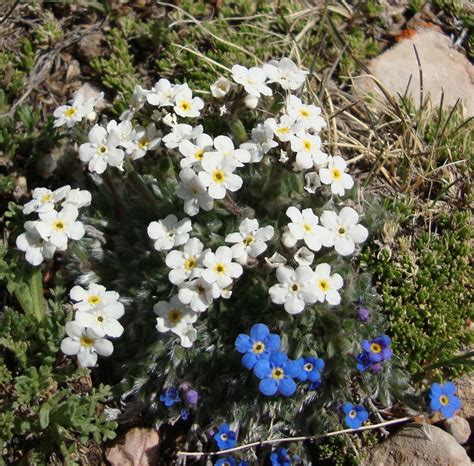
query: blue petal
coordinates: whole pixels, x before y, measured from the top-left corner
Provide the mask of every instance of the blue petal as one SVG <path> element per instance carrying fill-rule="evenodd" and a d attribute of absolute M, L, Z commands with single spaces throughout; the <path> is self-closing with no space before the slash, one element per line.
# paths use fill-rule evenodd
<path fill-rule="evenodd" d="M 245 334 L 239 334 L 235 342 L 235 348 L 241 353 L 245 353 L 252 349 L 252 344 L 251 340 L 249 336 Z"/>
<path fill-rule="evenodd" d="M 259 388 L 260 392 L 264 394 L 264 395 L 271 396 L 275 394 L 277 392 L 278 386 L 277 382 L 272 378 L 264 378 L 264 379 L 260 381 Z"/>
<path fill-rule="evenodd" d="M 356 417 L 357 418 L 352 418 L 349 416 L 345 416 L 345 421 L 348 427 L 352 429 L 356 429 L 358 428 L 362 425 L 362 421 Z"/>
<path fill-rule="evenodd" d="M 382 359 L 384 360 L 388 360 L 393 356 L 393 352 L 391 348 L 384 348 L 381 353 L 382 355 Z"/>
<path fill-rule="evenodd" d="M 437 396 L 439 397 L 443 392 L 442 386 L 438 383 L 433 383 L 430 388 L 430 395 L 433 396 Z"/>
<path fill-rule="evenodd" d="M 362 406 L 358 406 L 356 407 L 357 415 L 358 419 L 362 422 L 365 422 L 368 418 L 368 412 Z"/>
<path fill-rule="evenodd" d="M 446 382 L 443 387 L 442 389 L 444 394 L 448 395 L 448 398 L 450 395 L 454 395 L 456 392 L 457 388 L 455 384 L 451 382 Z"/>
<path fill-rule="evenodd" d="M 267 377 L 271 374 L 271 366 L 269 361 L 265 359 L 261 359 L 259 360 L 258 360 L 253 369 L 254 369 L 254 374 L 260 379 Z"/>
<path fill-rule="evenodd" d="M 450 400 L 449 398 L 450 404 L 450 406 L 456 411 L 460 409 L 461 409 L 462 405 L 460 398 L 456 397 L 458 396 L 451 395 Z"/>
<path fill-rule="evenodd" d="M 441 404 L 439 398 L 439 396 L 436 396 L 432 398 L 430 402 L 430 409 L 433 411 L 439 411 L 441 408 Z"/>
<path fill-rule="evenodd" d="M 270 333 L 268 327 L 264 324 L 259 323 L 252 326 L 250 333 L 251 338 L 255 341 L 262 341 L 266 339 L 266 338 L 269 334 Z"/>
<path fill-rule="evenodd" d="M 286 374 L 292 377 L 304 378 L 304 380 L 306 380 L 307 374 L 302 367 L 300 361 L 293 361 L 291 360 L 287 362 L 283 368 Z"/>
<path fill-rule="evenodd" d="M 288 377 L 284 377 L 280 382 L 278 388 L 279 391 L 282 395 L 286 396 L 290 396 L 295 392 L 297 387 L 295 382 L 292 378 Z"/>
<path fill-rule="evenodd" d="M 265 343 L 266 347 L 269 351 L 274 352 L 278 351 L 280 348 L 281 343 L 281 339 L 279 335 L 275 334 L 269 334 L 267 338 Z"/>
<path fill-rule="evenodd" d="M 346 402 L 345 404 L 344 402 L 343 409 L 342 407 L 344 413 L 347 414 L 352 410 L 354 409 L 354 405 L 352 403 Z"/>
<path fill-rule="evenodd" d="M 364 351 L 369 352 L 370 352 L 370 350 L 371 342 L 367 340 L 363 340 L 362 343 L 362 347 Z"/>
<path fill-rule="evenodd" d="M 218 433 L 220 434 L 227 433 L 229 432 L 230 428 L 229 424 L 226 423 L 222 423 L 219 427 Z"/>
<path fill-rule="evenodd" d="M 455 411 L 451 405 L 445 405 L 447 406 L 442 406 L 440 410 L 442 415 L 447 419 L 451 418 L 454 415 Z"/>
<path fill-rule="evenodd" d="M 286 354 L 282 352 L 275 352 L 270 355 L 270 363 L 275 367 L 284 367 L 286 363 L 288 360 L 288 358 Z"/>
<path fill-rule="evenodd" d="M 258 360 L 258 358 L 255 353 L 254 353 L 250 351 L 246 353 L 245 353 L 243 357 L 242 358 L 242 363 L 246 368 L 251 369 L 253 368 Z"/>
<path fill-rule="evenodd" d="M 383 347 L 387 347 L 391 345 L 391 338 L 386 335 L 382 335 L 379 340 Z"/>
<path fill-rule="evenodd" d="M 307 374 L 307 379 L 312 382 L 315 382 L 320 381 L 321 377 L 320 371 L 314 370 Z"/>

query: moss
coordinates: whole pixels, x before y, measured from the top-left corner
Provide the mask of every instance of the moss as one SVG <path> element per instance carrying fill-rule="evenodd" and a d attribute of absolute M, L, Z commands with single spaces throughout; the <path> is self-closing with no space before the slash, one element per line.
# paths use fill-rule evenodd
<path fill-rule="evenodd" d="M 362 267 L 374 273 L 378 289 L 382 296 L 384 310 L 389 320 L 394 349 L 412 374 L 422 376 L 426 366 L 448 360 L 461 352 L 473 342 L 472 331 L 469 323 L 474 318 L 472 304 L 473 297 L 471 277 L 472 237 L 469 213 L 463 211 L 440 215 L 431 222 L 431 229 L 423 231 L 418 237 L 413 237 L 406 228 L 409 224 L 408 217 L 401 225 L 401 234 L 395 237 L 391 246 L 378 247 L 374 244 L 367 247 L 361 257 Z M 437 372 L 447 377 L 459 375 L 467 369 L 467 365 L 451 366 L 447 363 L 442 365 Z"/>

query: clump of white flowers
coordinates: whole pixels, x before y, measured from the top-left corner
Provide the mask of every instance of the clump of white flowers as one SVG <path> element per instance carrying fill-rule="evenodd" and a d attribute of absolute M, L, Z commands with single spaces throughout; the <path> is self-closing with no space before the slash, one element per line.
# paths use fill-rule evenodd
<path fill-rule="evenodd" d="M 359 224 L 359 216 L 353 208 L 340 205 L 341 198 L 355 185 L 342 156 L 327 154 L 321 132 L 326 126 L 321 109 L 298 94 L 308 74 L 287 57 L 254 67 L 233 66 L 229 78 L 221 77 L 209 88 L 214 101 L 208 108 L 187 84 L 174 84 L 162 78 L 149 90 L 136 85 L 127 107 L 118 120 L 102 121 L 88 130 L 87 141 L 79 146 L 79 158 L 96 176 L 117 168 L 116 176 L 122 176 L 144 157 L 165 154 L 174 160 L 176 171 L 175 193 L 185 214 L 190 217 L 225 206 L 239 218 L 238 231 L 229 231 L 212 249 L 205 244 L 208 240 L 192 226 L 191 219 L 175 212 L 150 223 L 147 231 L 155 249 L 168 269 L 170 292 L 154 305 L 157 332 L 178 335 L 182 347 L 191 347 L 198 337 L 197 320 L 218 298 L 229 299 L 237 280 L 250 268 L 258 272 L 264 267 L 276 270 L 277 283 L 269 287 L 270 300 L 292 314 L 299 314 L 308 306 L 325 303 L 333 307 L 340 303 L 344 279 L 327 263 L 317 259 L 327 251 L 333 250 L 342 256 L 349 256 L 368 236 L 367 228 Z M 25 224 L 26 231 L 16 239 L 18 247 L 24 251 L 29 262 L 36 265 L 67 247 L 68 241 L 82 238 L 85 229 L 78 219 L 79 209 L 90 204 L 90 193 L 65 186 L 55 191 L 39 188 L 33 191 L 33 199 L 23 207 L 26 214 L 36 212 L 40 219 Z M 60 347 L 67 354 L 77 354 L 81 366 L 93 366 L 99 355 L 110 355 L 114 349 L 108 338 L 119 337 L 124 330 L 118 320 L 124 313 L 117 294 L 92 283 L 87 291 L 79 286 L 70 290 L 77 316 L 66 327 L 67 336 Z M 233 202 L 234 194 L 245 188 L 245 169 L 258 173 L 259 165 L 281 164 L 280 169 L 292 171 L 302 179 L 306 191 L 311 194 L 322 192 L 331 198 L 320 215 L 307 205 L 291 205 L 285 210 L 289 221 L 279 229 L 269 224 L 261 226 L 256 213 L 249 214 Z M 241 123 L 241 133 L 209 134 L 198 120 L 213 104 L 217 113 L 234 120 L 239 111 L 259 113 L 262 106 L 265 115 L 247 135 Z M 70 104 L 55 110 L 55 126 L 72 126 L 91 113 L 97 100 L 87 100 L 77 93 Z M 151 119 L 140 118 L 142 109 L 152 115 Z M 272 257 L 261 257 L 270 246 Z M 285 253 L 278 252 L 281 243 L 286 249 Z M 278 112 L 268 112 L 272 108 L 279 108 Z M 293 258 L 285 257 L 289 250 Z M 293 259 L 295 268 L 288 264 Z M 339 212 L 331 209 L 338 205 Z"/>
<path fill-rule="evenodd" d="M 69 240 L 79 240 L 84 236 L 85 232 L 83 224 L 77 220 L 80 208 L 89 206 L 91 202 L 91 195 L 89 191 L 77 189 L 72 189 L 67 185 L 52 191 L 46 188 L 34 188 L 32 195 L 33 199 L 23 206 L 23 214 L 37 214 L 39 219 L 25 222 L 24 226 L 26 231 L 17 237 L 16 244 L 19 249 L 25 252 L 26 259 L 32 266 L 38 266 L 46 259 L 51 259 L 57 251 L 66 251 Z"/>
<path fill-rule="evenodd" d="M 68 322 L 65 329 L 67 336 L 61 343 L 61 351 L 67 355 L 77 355 L 79 366 L 84 367 L 91 367 L 96 364 L 98 356 L 110 356 L 113 352 L 113 344 L 108 338 L 119 338 L 125 330 L 118 320 L 124 315 L 124 306 L 119 301 L 119 293 L 112 291 L 107 291 L 105 287 L 91 282 L 87 290 L 79 286 L 74 286 L 70 291 L 70 299 L 75 302 L 73 306 L 75 310 L 75 320 Z"/>

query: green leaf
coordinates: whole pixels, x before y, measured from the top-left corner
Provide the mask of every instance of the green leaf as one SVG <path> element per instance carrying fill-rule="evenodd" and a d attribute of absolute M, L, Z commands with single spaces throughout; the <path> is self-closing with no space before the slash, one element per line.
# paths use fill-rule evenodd
<path fill-rule="evenodd" d="M 44 403 L 41 407 L 39 413 L 39 419 L 41 428 L 43 429 L 47 428 L 49 424 L 50 414 L 50 406 L 48 403 Z"/>

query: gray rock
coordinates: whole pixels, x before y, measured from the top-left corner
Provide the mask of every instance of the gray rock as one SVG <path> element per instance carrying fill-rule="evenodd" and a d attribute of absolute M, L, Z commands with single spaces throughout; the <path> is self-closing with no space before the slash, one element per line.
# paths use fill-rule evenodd
<path fill-rule="evenodd" d="M 462 405 L 459 415 L 471 422 L 474 421 L 474 377 L 471 372 L 471 374 L 467 374 L 455 381 L 457 387 L 457 391 L 456 395 L 461 399 Z"/>
<path fill-rule="evenodd" d="M 150 466 L 158 464 L 158 449 L 159 437 L 157 431 L 153 429 L 143 428 L 133 428 L 120 438 L 116 440 L 113 446 L 107 449 L 105 455 L 108 462 L 111 466 Z"/>
<path fill-rule="evenodd" d="M 443 426 L 445 430 L 455 438 L 458 443 L 462 445 L 466 444 L 471 434 L 471 429 L 468 421 L 463 418 L 459 416 L 454 416 L 449 419 L 444 421 Z"/>
<path fill-rule="evenodd" d="M 415 45 L 420 59 L 423 76 L 424 96 L 430 95 L 432 105 L 439 105 L 442 92 L 444 91 L 444 107 L 454 105 L 459 97 L 465 106 L 467 116 L 474 116 L 474 67 L 463 54 L 450 47 L 451 43 L 449 37 L 433 29 L 419 29 L 412 38 L 403 40 L 386 51 L 378 57 L 372 60 L 368 66 L 371 73 L 392 95 L 404 94 L 407 88 L 414 102 L 418 107 L 420 99 L 420 88 L 419 69 L 413 45 Z M 382 96 L 381 92 L 370 76 L 361 76 L 354 81 L 355 89 L 360 93 L 370 93 Z"/>
<path fill-rule="evenodd" d="M 452 466 L 471 466 L 471 462 L 466 452 L 452 436 L 441 429 L 435 426 L 427 424 L 411 424 L 404 427 L 399 431 L 391 436 L 386 440 L 369 451 L 369 455 L 367 459 L 363 464 L 367 466 L 398 466 L 402 465 L 419 466 L 431 466 L 435 465 Z"/>

